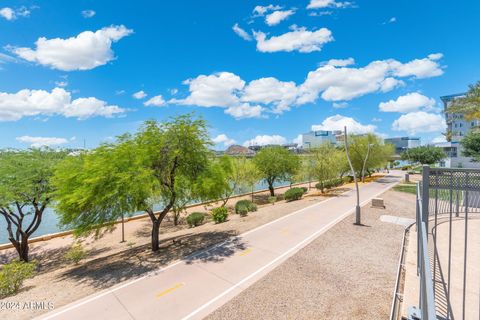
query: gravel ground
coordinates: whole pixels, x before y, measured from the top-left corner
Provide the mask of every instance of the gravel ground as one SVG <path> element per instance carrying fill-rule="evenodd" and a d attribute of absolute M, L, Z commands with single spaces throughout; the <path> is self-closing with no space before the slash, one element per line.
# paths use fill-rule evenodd
<path fill-rule="evenodd" d="M 399 254 L 404 230 L 402 226 L 379 221 L 380 215 L 389 215 L 414 218 L 415 195 L 393 191 L 388 191 L 381 196 L 385 199 L 386 209 L 375 209 L 368 206 L 362 207 L 362 220 L 364 226 L 353 226 L 351 216 L 346 218 L 236 297 L 207 317 L 208 320 L 221 319 L 372 319 L 387 319 L 391 308 L 391 301 L 396 278 Z"/>

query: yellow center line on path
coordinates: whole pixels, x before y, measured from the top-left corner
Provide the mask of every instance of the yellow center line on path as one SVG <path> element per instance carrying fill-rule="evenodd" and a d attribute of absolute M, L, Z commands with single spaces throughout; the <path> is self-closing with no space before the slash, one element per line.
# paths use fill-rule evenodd
<path fill-rule="evenodd" d="M 161 292 L 156 295 L 157 298 L 160 298 L 184 286 L 184 283 L 178 283 L 173 286 Z"/>
<path fill-rule="evenodd" d="M 248 248 L 239 253 L 240 256 L 244 256 L 250 253 L 251 251 L 252 253 L 252 249 L 250 248 Z"/>

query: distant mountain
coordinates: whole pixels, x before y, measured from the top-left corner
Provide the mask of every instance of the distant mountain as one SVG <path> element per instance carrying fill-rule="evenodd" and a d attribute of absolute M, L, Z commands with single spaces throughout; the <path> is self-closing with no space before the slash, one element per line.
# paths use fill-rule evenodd
<path fill-rule="evenodd" d="M 246 147 L 239 145 L 232 145 L 228 147 L 228 148 L 225 152 L 225 154 L 232 156 L 245 156 L 249 157 L 254 156 L 256 152 Z"/>

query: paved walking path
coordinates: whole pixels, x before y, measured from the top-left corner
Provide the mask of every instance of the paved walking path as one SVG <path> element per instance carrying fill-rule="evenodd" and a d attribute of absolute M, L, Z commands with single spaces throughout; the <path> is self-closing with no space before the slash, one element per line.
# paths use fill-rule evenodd
<path fill-rule="evenodd" d="M 256 228 L 235 238 L 198 253 L 153 273 L 76 302 L 42 316 L 41 319 L 118 319 L 201 319 L 245 289 L 352 212 L 355 204 L 355 194 L 353 190 L 339 196 L 313 205 Z M 361 187 L 361 200 L 364 204 L 374 197 L 382 193 L 400 180 L 400 174 L 394 173 Z"/>

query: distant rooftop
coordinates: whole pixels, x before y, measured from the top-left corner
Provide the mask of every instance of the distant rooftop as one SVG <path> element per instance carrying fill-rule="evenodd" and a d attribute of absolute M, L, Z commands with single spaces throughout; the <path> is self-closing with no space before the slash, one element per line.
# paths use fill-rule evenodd
<path fill-rule="evenodd" d="M 464 96 L 467 94 L 465 93 L 459 93 L 455 94 L 443 96 L 440 97 L 440 98 L 443 102 L 447 102 L 452 100 L 458 97 Z"/>

